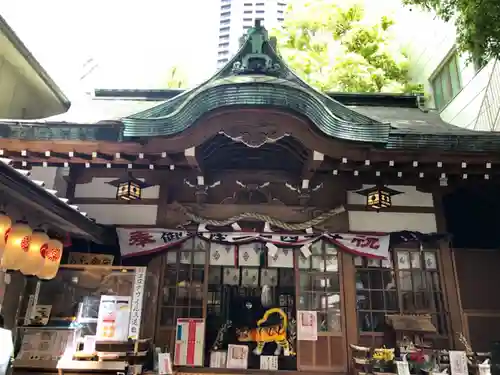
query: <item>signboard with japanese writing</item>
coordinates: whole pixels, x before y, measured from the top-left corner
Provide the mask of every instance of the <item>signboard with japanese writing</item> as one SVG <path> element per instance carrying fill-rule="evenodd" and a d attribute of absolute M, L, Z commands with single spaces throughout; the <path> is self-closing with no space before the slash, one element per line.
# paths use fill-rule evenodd
<path fill-rule="evenodd" d="M 222 256 L 227 249 L 231 250 L 236 245 L 244 249 L 240 253 L 240 257 L 230 261 L 231 265 L 238 261 L 247 265 L 256 262 L 257 254 L 254 250 L 247 252 L 249 248 L 253 249 L 256 243 L 264 243 L 271 256 L 278 254 L 278 248 L 299 249 L 304 257 L 308 258 L 311 253 L 311 246 L 321 240 L 340 249 L 357 255 L 381 259 L 389 259 L 390 235 L 373 235 L 346 233 L 330 233 L 295 235 L 285 235 L 265 233 L 231 232 L 210 232 L 190 233 L 186 231 L 154 228 L 117 228 L 121 253 L 123 257 L 144 255 L 167 249 L 180 244 L 192 237 L 196 236 L 211 243 L 211 264 L 219 263 L 227 258 Z M 217 251 L 212 251 L 213 244 L 218 244 Z M 270 252 L 271 247 L 275 249 L 274 254 Z M 225 251 L 219 251 L 220 247 Z"/>
<path fill-rule="evenodd" d="M 112 296 L 102 295 L 100 301 L 96 334 L 97 341 L 127 341 L 127 335 L 129 326 L 131 301 L 131 297 L 127 296 Z"/>
<path fill-rule="evenodd" d="M 192 236 L 186 231 L 149 228 L 148 229 L 140 228 L 119 228 L 117 231 L 119 242 L 121 255 L 124 257 L 128 256 L 148 254 L 157 252 L 180 244 Z"/>
<path fill-rule="evenodd" d="M 304 341 L 317 341 L 318 322 L 317 321 L 317 311 L 297 311 L 297 339 Z"/>
<path fill-rule="evenodd" d="M 144 291 L 146 280 L 146 267 L 137 267 L 134 279 L 131 312 L 129 328 L 128 337 L 132 339 L 138 339 L 139 337 L 141 321 L 143 301 L 144 297 Z"/>
<path fill-rule="evenodd" d="M 19 351 L 17 355 L 16 359 L 21 360 L 32 360 L 36 361 L 43 360 L 58 360 L 64 353 L 69 341 L 71 341 L 74 333 L 73 330 L 67 329 L 43 329 L 29 328 L 24 330 L 24 333 Z"/>
<path fill-rule="evenodd" d="M 246 345 L 238 345 L 228 344 L 228 351 L 227 358 L 226 367 L 232 369 L 247 369 L 248 365 L 249 347 Z"/>
<path fill-rule="evenodd" d="M 469 374 L 468 367 L 468 362 L 467 357 L 465 351 L 449 351 L 449 357 L 450 363 L 451 375 L 465 375 Z"/>
<path fill-rule="evenodd" d="M 114 255 L 100 254 L 84 253 L 78 252 L 70 252 L 68 258 L 68 264 L 96 265 L 113 265 Z"/>
<path fill-rule="evenodd" d="M 175 352 L 174 365 L 179 366 L 203 366 L 204 356 L 205 328 L 205 323 L 204 319 L 198 318 L 178 318 L 177 321 L 175 347 Z"/>

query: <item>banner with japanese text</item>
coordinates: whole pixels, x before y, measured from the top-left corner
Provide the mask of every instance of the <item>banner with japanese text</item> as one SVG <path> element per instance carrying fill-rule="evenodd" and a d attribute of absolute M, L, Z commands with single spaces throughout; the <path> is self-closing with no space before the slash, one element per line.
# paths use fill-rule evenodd
<path fill-rule="evenodd" d="M 264 243 L 273 258 L 278 252 L 279 248 L 296 248 L 300 250 L 304 257 L 308 258 L 311 253 L 310 249 L 313 244 L 320 240 L 324 240 L 335 245 L 340 249 L 358 255 L 374 258 L 385 259 L 389 257 L 390 235 L 370 235 L 347 233 L 330 233 L 295 235 L 287 235 L 271 233 L 257 233 L 229 232 L 225 233 L 213 232 L 205 232 L 197 233 L 178 230 L 151 228 L 118 228 L 117 230 L 122 257 L 139 256 L 158 252 L 181 244 L 189 238 L 196 236 L 209 242 L 225 245 L 235 245 L 245 249 L 244 245 L 256 242 Z"/>

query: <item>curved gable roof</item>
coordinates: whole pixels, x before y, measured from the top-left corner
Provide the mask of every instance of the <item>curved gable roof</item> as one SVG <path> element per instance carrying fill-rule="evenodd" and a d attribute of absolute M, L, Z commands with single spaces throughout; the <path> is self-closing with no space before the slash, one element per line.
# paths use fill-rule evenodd
<path fill-rule="evenodd" d="M 125 137 L 171 136 L 185 130 L 210 111 L 230 106 L 271 106 L 291 110 L 309 118 L 325 135 L 346 140 L 379 143 L 386 142 L 391 125 L 376 120 L 352 110 L 311 87 L 294 74 L 287 66 L 275 50 L 275 40 L 268 38 L 266 29 L 257 23 L 254 28 L 250 29 L 244 43 L 233 59 L 215 75 L 198 87 L 183 93 L 163 103 L 135 114 L 123 118 Z"/>

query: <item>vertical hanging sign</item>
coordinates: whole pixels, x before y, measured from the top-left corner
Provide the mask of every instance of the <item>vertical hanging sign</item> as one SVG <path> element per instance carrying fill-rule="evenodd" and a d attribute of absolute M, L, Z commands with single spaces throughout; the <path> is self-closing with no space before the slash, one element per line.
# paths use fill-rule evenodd
<path fill-rule="evenodd" d="M 29 325 L 36 309 L 36 306 L 38 302 L 41 284 L 40 280 L 38 280 L 36 285 L 35 292 L 35 293 L 29 296 L 27 307 L 24 319 L 24 325 Z"/>
<path fill-rule="evenodd" d="M 132 299 L 132 303 L 128 337 L 134 340 L 139 338 L 143 304 L 144 292 L 146 277 L 146 273 L 147 267 L 137 267 L 136 269 L 133 286 Z"/>
<path fill-rule="evenodd" d="M 175 347 L 174 365 L 179 366 L 203 366 L 204 358 L 205 323 L 204 319 L 198 318 L 177 318 L 176 336 Z"/>
<path fill-rule="evenodd" d="M 305 341 L 317 341 L 318 335 L 317 337 L 318 324 L 317 320 L 318 320 L 316 311 L 297 311 L 297 339 Z"/>

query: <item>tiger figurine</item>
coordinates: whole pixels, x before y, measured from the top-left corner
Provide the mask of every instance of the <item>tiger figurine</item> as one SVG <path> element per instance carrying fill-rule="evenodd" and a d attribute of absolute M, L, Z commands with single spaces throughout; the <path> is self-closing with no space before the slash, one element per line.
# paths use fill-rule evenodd
<path fill-rule="evenodd" d="M 276 343 L 277 347 L 274 353 L 276 356 L 280 355 L 283 349 L 283 356 L 288 356 L 293 355 L 290 349 L 290 345 L 287 336 L 287 330 L 288 320 L 287 316 L 283 310 L 278 308 L 273 308 L 266 311 L 263 317 L 257 323 L 258 327 L 253 329 L 245 328 L 236 330 L 237 338 L 238 342 L 256 342 L 257 346 L 253 351 L 255 355 L 261 355 L 266 344 L 272 342 Z M 266 322 L 269 316 L 274 313 L 281 315 L 282 321 L 280 324 L 266 327 L 259 327 Z"/>

